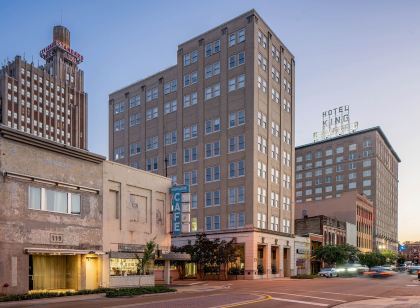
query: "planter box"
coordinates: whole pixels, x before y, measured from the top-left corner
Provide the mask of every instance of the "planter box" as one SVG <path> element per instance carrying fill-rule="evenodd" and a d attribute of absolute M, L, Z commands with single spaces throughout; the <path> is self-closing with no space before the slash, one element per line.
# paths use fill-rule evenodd
<path fill-rule="evenodd" d="M 111 288 L 126 287 L 150 286 L 155 286 L 155 279 L 154 275 L 131 275 L 129 276 L 110 276 L 109 285 Z"/>
<path fill-rule="evenodd" d="M 228 275 L 228 280 L 243 280 L 245 279 L 245 275 Z"/>

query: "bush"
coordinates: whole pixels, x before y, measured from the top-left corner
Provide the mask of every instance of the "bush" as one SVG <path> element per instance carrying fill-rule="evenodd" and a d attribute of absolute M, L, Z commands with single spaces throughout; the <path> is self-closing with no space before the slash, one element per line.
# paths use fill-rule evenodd
<path fill-rule="evenodd" d="M 128 288 L 108 289 L 106 292 L 106 297 L 130 297 L 138 295 L 148 294 L 159 293 L 174 292 L 177 290 L 163 286 L 154 286 L 152 287 L 148 287 Z"/>
<path fill-rule="evenodd" d="M 106 292 L 111 289 L 105 288 L 97 288 L 99 289 L 85 290 L 74 291 L 56 292 L 50 292 L 48 291 L 44 292 L 40 292 L 21 294 L 9 295 L 1 297 L 0 298 L 0 302 L 15 301 L 27 300 L 47 298 L 60 297 L 67 296 L 82 295 L 91 294 L 106 293 Z"/>
<path fill-rule="evenodd" d="M 257 267 L 258 275 L 263 275 L 264 273 L 264 268 L 262 264 L 258 264 Z"/>
<path fill-rule="evenodd" d="M 229 269 L 228 274 L 231 275 L 244 275 L 244 269 L 242 269 L 237 267 L 233 267 Z"/>
<path fill-rule="evenodd" d="M 313 279 L 317 277 L 316 275 L 300 274 L 302 275 L 291 276 L 292 279 Z"/>

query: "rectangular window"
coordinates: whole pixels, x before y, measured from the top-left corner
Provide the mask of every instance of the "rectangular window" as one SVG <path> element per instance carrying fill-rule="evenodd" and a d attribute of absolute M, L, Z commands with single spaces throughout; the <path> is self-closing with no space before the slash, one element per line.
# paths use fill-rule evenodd
<path fill-rule="evenodd" d="M 220 74 L 220 61 L 218 61 L 214 63 L 206 66 L 205 69 L 205 79 L 207 79 Z"/>
<path fill-rule="evenodd" d="M 220 96 L 220 83 L 216 83 L 218 84 L 215 84 L 206 88 L 205 91 L 205 100 L 207 100 Z"/>
<path fill-rule="evenodd" d="M 133 156 L 141 153 L 141 147 L 140 143 L 133 143 L 131 144 L 130 145 L 130 156 Z"/>
<path fill-rule="evenodd" d="M 177 144 L 177 132 L 175 129 L 174 131 L 168 132 L 165 135 L 165 145 Z"/>
<path fill-rule="evenodd" d="M 136 95 L 136 96 L 131 97 L 129 101 L 129 108 L 132 108 L 140 105 L 140 95 Z"/>
<path fill-rule="evenodd" d="M 146 121 L 154 119 L 158 117 L 158 107 L 154 107 L 154 108 L 147 109 L 146 114 Z"/>
<path fill-rule="evenodd" d="M 158 148 L 158 136 L 154 136 L 146 139 L 146 151 L 153 150 Z"/>
<path fill-rule="evenodd" d="M 188 127 L 184 127 L 184 141 L 192 139 L 197 138 L 197 124 L 194 124 Z"/>
<path fill-rule="evenodd" d="M 146 90 L 146 102 L 149 102 L 158 98 L 158 89 L 157 87 L 153 87 L 153 88 Z"/>
<path fill-rule="evenodd" d="M 186 95 L 184 95 L 183 101 L 183 105 L 185 109 L 186 108 L 197 104 L 197 92 L 193 92 L 193 93 Z"/>
<path fill-rule="evenodd" d="M 36 209 L 40 210 L 41 208 L 41 188 L 31 187 L 29 187 L 29 208 L 32 209 Z"/>
<path fill-rule="evenodd" d="M 175 100 L 172 101 L 168 102 L 167 101 L 164 105 L 164 114 L 166 114 L 174 112 L 177 110 L 177 101 Z"/>
<path fill-rule="evenodd" d="M 164 93 L 165 95 L 171 93 L 171 92 L 175 92 L 177 89 L 177 81 L 176 79 L 171 81 L 170 81 L 164 84 Z"/>

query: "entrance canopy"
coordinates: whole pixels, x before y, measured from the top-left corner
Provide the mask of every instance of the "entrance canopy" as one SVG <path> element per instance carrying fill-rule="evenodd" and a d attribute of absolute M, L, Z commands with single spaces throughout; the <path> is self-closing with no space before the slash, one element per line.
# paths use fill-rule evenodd
<path fill-rule="evenodd" d="M 24 248 L 24 252 L 28 254 L 39 254 L 60 255 L 84 255 L 91 254 L 102 255 L 105 253 L 101 251 L 87 250 L 63 249 L 49 248 L 42 248 L 34 247 L 32 248 Z"/>

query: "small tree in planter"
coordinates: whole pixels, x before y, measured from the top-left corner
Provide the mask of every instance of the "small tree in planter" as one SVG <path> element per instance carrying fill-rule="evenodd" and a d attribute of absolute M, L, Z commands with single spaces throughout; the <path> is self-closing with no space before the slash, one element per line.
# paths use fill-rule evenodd
<path fill-rule="evenodd" d="M 148 275 L 150 274 L 149 269 L 150 266 L 155 257 L 155 255 L 156 243 L 152 240 L 146 243 L 142 258 L 141 256 L 136 255 L 137 261 L 138 259 L 137 269 L 137 273 L 140 275 Z"/>

